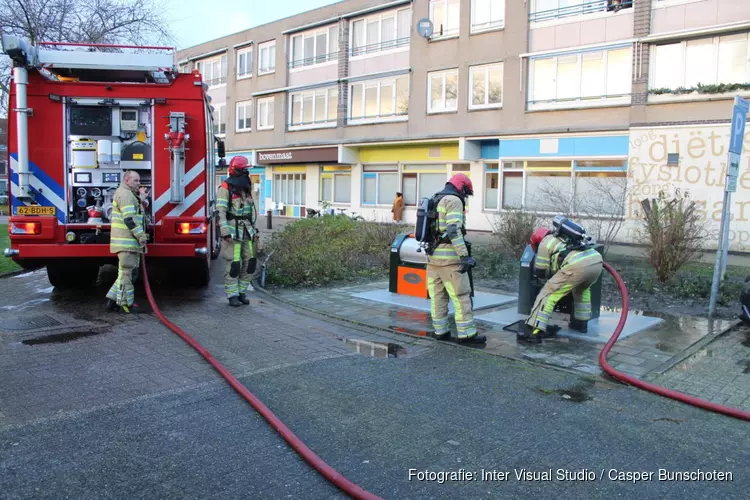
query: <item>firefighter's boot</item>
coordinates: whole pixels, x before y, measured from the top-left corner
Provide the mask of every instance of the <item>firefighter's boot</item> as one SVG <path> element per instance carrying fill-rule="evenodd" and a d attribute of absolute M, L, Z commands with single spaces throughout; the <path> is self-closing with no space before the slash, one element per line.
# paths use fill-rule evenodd
<path fill-rule="evenodd" d="M 487 338 L 483 335 L 475 334 L 474 336 L 468 337 L 459 338 L 457 339 L 459 343 L 463 343 L 467 344 L 472 343 L 486 343 Z"/>
<path fill-rule="evenodd" d="M 531 343 L 542 343 L 542 330 L 539 329 L 527 324 L 524 324 L 523 332 L 519 332 L 517 335 L 517 341 L 521 341 Z"/>
<path fill-rule="evenodd" d="M 250 300 L 248 299 L 244 293 L 240 293 L 238 298 L 241 303 L 245 305 L 249 305 L 250 304 Z"/>
<path fill-rule="evenodd" d="M 582 320 L 572 319 L 569 323 L 569 329 L 577 331 L 581 333 L 587 333 L 587 325 L 588 321 L 586 320 Z"/>
<path fill-rule="evenodd" d="M 108 310 L 112 311 L 116 311 L 118 308 L 116 301 L 111 299 L 107 299 L 106 308 Z"/>
<path fill-rule="evenodd" d="M 541 334 L 543 338 L 556 338 L 558 331 L 562 328 L 556 325 L 548 325 L 544 331 L 543 330 Z"/>
<path fill-rule="evenodd" d="M 233 296 L 229 298 L 229 305 L 233 307 L 238 307 L 242 305 L 242 304 L 238 296 Z"/>
<path fill-rule="evenodd" d="M 133 303 L 133 304 L 129 306 L 124 304 L 120 306 L 120 312 L 122 312 L 130 314 L 139 314 L 145 312 L 141 309 L 139 305 L 135 303 Z"/>

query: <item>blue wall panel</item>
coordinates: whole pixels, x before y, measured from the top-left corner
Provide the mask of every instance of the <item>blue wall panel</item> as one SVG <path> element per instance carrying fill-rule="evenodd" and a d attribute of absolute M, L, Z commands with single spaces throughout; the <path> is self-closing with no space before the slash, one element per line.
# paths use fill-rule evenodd
<path fill-rule="evenodd" d="M 498 140 L 486 140 L 481 142 L 481 159 L 499 159 L 499 145 Z"/>
<path fill-rule="evenodd" d="M 580 157 L 591 156 L 611 156 L 616 155 L 627 156 L 629 152 L 629 136 L 618 136 L 571 137 L 558 139 L 558 149 L 556 153 L 540 153 L 540 139 L 523 139 L 499 140 L 499 158 L 517 157 L 528 158 L 567 157 L 576 156 Z"/>

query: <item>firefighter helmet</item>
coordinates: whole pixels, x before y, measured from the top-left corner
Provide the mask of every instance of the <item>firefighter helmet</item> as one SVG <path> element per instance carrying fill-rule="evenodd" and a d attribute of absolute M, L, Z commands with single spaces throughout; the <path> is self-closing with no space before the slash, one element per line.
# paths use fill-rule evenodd
<path fill-rule="evenodd" d="M 548 228 L 540 227 L 535 230 L 532 234 L 530 240 L 531 245 L 536 253 L 538 246 L 545 237 L 552 232 Z"/>
<path fill-rule="evenodd" d="M 231 159 L 229 166 L 228 172 L 230 176 L 239 176 L 247 174 L 247 170 L 249 166 L 248 160 L 243 156 L 236 156 Z"/>
<path fill-rule="evenodd" d="M 458 173 L 453 175 L 448 182 L 454 186 L 459 192 L 463 196 L 469 196 L 473 195 L 473 186 L 472 182 L 468 176 L 462 173 Z"/>

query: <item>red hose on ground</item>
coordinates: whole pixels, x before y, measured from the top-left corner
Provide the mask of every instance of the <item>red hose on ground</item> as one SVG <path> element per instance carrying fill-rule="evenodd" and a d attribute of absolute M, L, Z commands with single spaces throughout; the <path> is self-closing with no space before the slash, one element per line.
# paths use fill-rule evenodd
<path fill-rule="evenodd" d="M 180 328 L 169 321 L 160 311 L 151 292 L 144 255 L 143 258 L 142 265 L 145 290 L 150 304 L 155 314 L 161 322 L 180 337 L 203 356 L 230 384 L 236 391 L 256 409 L 300 456 L 329 481 L 353 498 L 357 499 L 380 500 L 380 497 L 366 491 L 350 481 L 326 463 L 311 450 L 277 417 L 254 395 L 243 385 L 200 344 Z"/>
<path fill-rule="evenodd" d="M 621 293 L 622 303 L 622 310 L 619 322 L 612 336 L 599 355 L 599 362 L 605 372 L 617 379 L 645 390 L 670 398 L 695 406 L 744 420 L 750 421 L 750 412 L 724 406 L 649 383 L 620 372 L 611 367 L 606 361 L 606 357 L 610 350 L 616 342 L 623 329 L 627 319 L 629 304 L 627 290 L 621 276 L 606 262 L 602 265 L 614 278 Z"/>

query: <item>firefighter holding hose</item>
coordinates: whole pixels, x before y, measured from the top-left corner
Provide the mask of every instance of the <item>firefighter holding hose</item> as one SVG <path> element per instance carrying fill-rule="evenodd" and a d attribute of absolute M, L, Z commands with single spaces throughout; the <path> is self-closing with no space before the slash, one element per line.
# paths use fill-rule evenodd
<path fill-rule="evenodd" d="M 107 299 L 107 308 L 111 310 L 119 310 L 126 313 L 134 313 L 141 312 L 139 307 L 134 301 L 134 289 L 133 282 L 137 274 L 141 256 L 145 251 L 148 235 L 145 231 L 144 220 L 143 199 L 146 194 L 143 190 L 139 190 L 140 176 L 136 171 L 126 171 L 123 176 L 123 180 L 114 195 L 112 204 L 110 252 L 118 255 L 118 275 L 117 279 L 106 295 Z"/>
<path fill-rule="evenodd" d="M 237 307 L 250 302 L 246 295 L 257 262 L 256 256 L 258 233 L 255 227 L 257 216 L 251 189 L 247 159 L 242 156 L 236 156 L 231 159 L 228 171 L 229 176 L 217 189 L 217 208 L 220 221 L 221 239 L 221 254 L 226 263 L 224 278 L 226 293 L 230 306 Z"/>
<path fill-rule="evenodd" d="M 530 315 L 525 324 L 523 333 L 518 335 L 519 340 L 535 343 L 541 343 L 543 337 L 551 337 L 556 335 L 556 327 L 550 325 L 551 317 L 558 302 L 569 293 L 573 293 L 574 310 L 569 323 L 569 328 L 587 334 L 587 324 L 591 316 L 591 287 L 599 278 L 603 267 L 601 254 L 595 249 L 595 245 L 582 227 L 561 216 L 556 216 L 553 222 L 554 232 L 544 228 L 538 228 L 531 237 L 531 244 L 536 253 L 534 267 L 536 276 L 546 282 L 537 296 Z"/>

